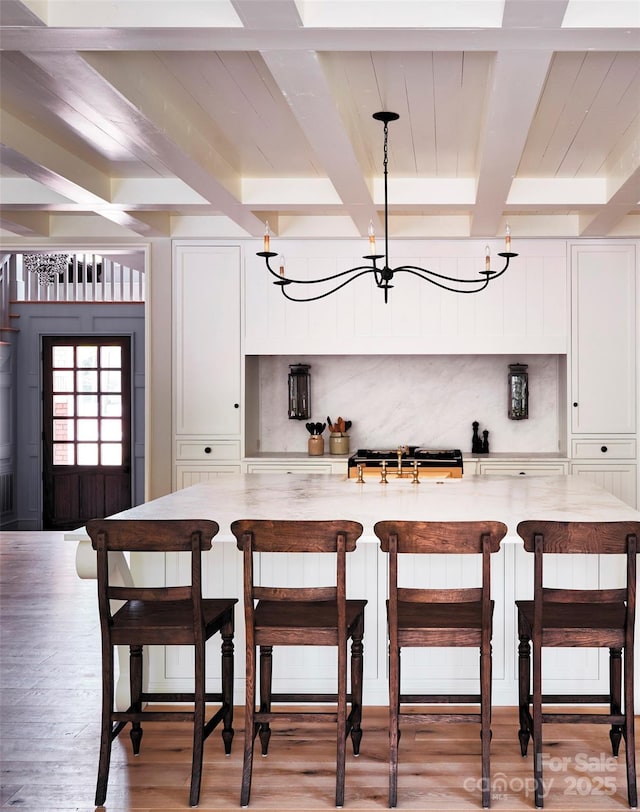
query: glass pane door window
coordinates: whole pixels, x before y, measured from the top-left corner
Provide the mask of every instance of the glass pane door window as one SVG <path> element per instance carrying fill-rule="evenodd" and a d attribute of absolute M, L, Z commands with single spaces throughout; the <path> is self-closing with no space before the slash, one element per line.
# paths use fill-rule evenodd
<path fill-rule="evenodd" d="M 54 466 L 119 466 L 123 465 L 124 417 L 123 399 L 128 397 L 130 382 L 123 379 L 123 358 L 122 347 L 102 344 L 97 341 L 93 344 L 81 345 L 64 343 L 51 345 L 51 378 L 52 462 Z"/>
<path fill-rule="evenodd" d="M 45 338 L 44 435 L 50 442 L 50 459 L 53 466 L 74 466 L 107 467 L 128 465 L 129 449 L 129 426 L 130 378 L 129 338 L 98 338 L 74 337 Z"/>

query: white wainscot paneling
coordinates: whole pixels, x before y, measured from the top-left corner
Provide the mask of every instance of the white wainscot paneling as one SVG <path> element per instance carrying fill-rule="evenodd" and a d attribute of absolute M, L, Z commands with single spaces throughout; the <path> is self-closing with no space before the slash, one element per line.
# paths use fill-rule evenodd
<path fill-rule="evenodd" d="M 588 648 L 546 648 L 543 653 L 543 693 L 605 693 L 608 680 L 608 651 Z M 549 587 L 598 589 L 602 586 L 622 585 L 617 582 L 616 562 L 612 562 L 613 556 L 547 555 L 545 559 L 544 584 Z M 515 548 L 515 600 L 531 600 L 533 596 L 533 554 L 526 551 L 519 544 Z M 518 672 L 517 645 L 513 665 L 515 679 Z"/>
<path fill-rule="evenodd" d="M 479 693 L 479 667 L 478 647 L 424 648 L 404 647 L 401 653 L 402 693 Z M 399 555 L 399 584 L 404 587 L 427 588 L 466 588 L 479 586 L 482 582 L 481 557 L 474 555 Z M 499 620 L 504 616 L 505 598 L 505 556 L 503 550 L 492 556 L 492 598 L 495 602 L 492 647 L 492 666 L 493 680 L 497 690 L 503 691 L 505 676 L 506 626 Z"/>
<path fill-rule="evenodd" d="M 244 677 L 244 659 L 245 639 L 243 617 L 242 590 L 243 579 L 242 568 L 242 555 L 234 543 L 217 543 L 214 537 L 212 550 L 202 554 L 203 597 L 239 598 L 235 610 L 234 657 L 234 675 L 236 679 Z M 164 664 L 154 673 L 163 674 L 166 684 L 176 686 L 174 690 L 189 690 L 193 682 L 194 657 L 192 647 L 182 646 L 168 646 L 156 651 L 156 657 L 164 657 Z M 206 656 L 207 691 L 220 691 L 221 667 L 221 638 L 218 633 L 207 642 Z M 167 585 L 178 585 L 190 582 L 190 555 L 186 553 L 172 553 L 165 556 Z M 235 696 L 235 702 L 241 701 Z"/>
<path fill-rule="evenodd" d="M 331 648 L 302 646 L 304 647 L 274 647 L 273 658 L 273 692 L 289 690 L 308 690 L 309 677 L 312 673 L 319 692 L 335 692 L 337 669 L 337 651 Z M 364 679 L 371 681 L 377 679 L 379 654 L 377 617 L 376 617 L 378 569 L 377 551 L 374 545 L 363 544 L 347 556 L 347 597 L 369 600 L 365 615 L 364 658 Z M 335 584 L 336 560 L 333 554 L 262 554 L 259 558 L 259 582 L 263 585 L 295 586 L 303 584 L 307 586 Z"/>

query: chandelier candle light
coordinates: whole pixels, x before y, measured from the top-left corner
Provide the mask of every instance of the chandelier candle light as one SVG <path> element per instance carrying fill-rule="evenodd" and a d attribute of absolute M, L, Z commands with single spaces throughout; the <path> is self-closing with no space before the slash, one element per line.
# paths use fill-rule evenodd
<path fill-rule="evenodd" d="M 369 254 L 362 257 L 371 264 L 358 266 L 330 275 L 314 279 L 295 279 L 285 275 L 284 258 L 280 256 L 278 272 L 270 266 L 270 259 L 279 255 L 270 250 L 270 229 L 267 221 L 263 241 L 263 251 L 257 253 L 257 256 L 264 257 L 267 269 L 275 279 L 274 284 L 279 286 L 284 297 L 293 302 L 309 302 L 322 299 L 336 292 L 361 276 L 373 274 L 376 286 L 384 292 L 384 302 L 388 303 L 388 292 L 393 286 L 392 282 L 396 274 L 408 273 L 448 291 L 458 293 L 477 293 L 485 289 L 490 283 L 504 274 L 509 266 L 510 260 L 519 254 L 511 252 L 511 241 L 510 228 L 506 225 L 505 250 L 497 254 L 505 260 L 504 267 L 499 271 L 490 270 L 491 260 L 489 246 L 485 248 L 485 268 L 479 272 L 479 278 L 456 278 L 414 265 L 402 265 L 392 269 L 389 265 L 388 225 L 388 124 L 400 118 L 398 113 L 383 111 L 372 114 L 374 119 L 383 123 L 384 130 L 384 152 L 383 159 L 384 181 L 384 254 L 377 253 L 374 227 L 371 221 L 368 230 Z M 336 283 L 333 287 L 320 293 L 307 296 L 292 296 L 286 288 L 291 285 L 315 285 Z M 378 261 L 382 261 L 382 266 L 378 268 Z"/>

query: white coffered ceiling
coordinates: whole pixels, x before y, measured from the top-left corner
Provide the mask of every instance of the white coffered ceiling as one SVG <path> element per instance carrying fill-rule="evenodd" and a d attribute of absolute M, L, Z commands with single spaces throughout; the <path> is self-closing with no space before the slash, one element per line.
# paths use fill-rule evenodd
<path fill-rule="evenodd" d="M 382 230 L 382 127 L 370 117 L 380 109 L 401 114 L 389 127 L 389 230 L 392 237 L 499 237 L 508 221 L 514 235 L 537 237 L 640 236 L 640 0 L 157 0 L 0 0 L 0 235 L 4 240 L 85 237 L 260 236 L 267 218 L 274 234 L 292 237 L 365 236 L 370 219 Z"/>

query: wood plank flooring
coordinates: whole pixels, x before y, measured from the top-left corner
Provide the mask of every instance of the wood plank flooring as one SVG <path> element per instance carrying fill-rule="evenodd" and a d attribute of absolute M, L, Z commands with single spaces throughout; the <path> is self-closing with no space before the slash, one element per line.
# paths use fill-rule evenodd
<path fill-rule="evenodd" d="M 27 812 L 93 812 L 98 749 L 100 694 L 100 656 L 95 581 L 81 581 L 74 572 L 75 543 L 65 542 L 61 533 L 3 533 L 0 539 L 0 739 L 2 766 L 0 809 L 20 809 Z M 475 724 L 444 727 L 405 727 L 401 746 L 398 809 L 452 812 L 480 809 L 480 741 Z M 596 726 L 547 726 L 545 779 L 550 789 L 544 807 L 552 812 L 611 812 L 627 809 L 624 759 L 611 759 L 606 729 Z M 127 733 L 115 742 L 106 807 L 107 812 L 171 812 L 188 808 L 191 738 L 188 725 L 146 725 L 140 757 L 132 757 Z M 334 733 L 330 727 L 315 726 L 313 731 L 296 727 L 274 731 L 267 759 L 256 756 L 250 809 L 259 812 L 266 810 L 326 810 L 334 808 Z M 348 755 L 345 810 L 387 809 L 387 709 L 365 707 L 361 756 Z M 521 759 L 517 738 L 517 714 L 514 708 L 494 709 L 492 756 L 492 809 L 513 812 L 533 809 L 531 758 Z M 243 711 L 236 709 L 236 734 L 231 758 L 225 758 L 217 731 L 207 742 L 200 810 L 239 809 Z"/>

